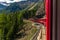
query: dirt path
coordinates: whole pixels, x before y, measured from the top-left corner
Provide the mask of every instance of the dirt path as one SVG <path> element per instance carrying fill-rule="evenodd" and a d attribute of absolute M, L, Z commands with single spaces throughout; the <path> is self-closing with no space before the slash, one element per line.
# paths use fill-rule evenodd
<path fill-rule="evenodd" d="M 40 30 L 39 37 L 38 35 L 37 40 L 46 40 L 46 29 L 43 25 Z"/>
<path fill-rule="evenodd" d="M 41 25 L 40 31 L 38 35 L 37 40 L 46 40 L 46 27 L 43 25 Z M 29 21 L 28 19 L 27 22 Z M 34 23 L 33 21 L 32 23 Z M 30 20 L 30 22 L 31 22 L 31 21 Z"/>

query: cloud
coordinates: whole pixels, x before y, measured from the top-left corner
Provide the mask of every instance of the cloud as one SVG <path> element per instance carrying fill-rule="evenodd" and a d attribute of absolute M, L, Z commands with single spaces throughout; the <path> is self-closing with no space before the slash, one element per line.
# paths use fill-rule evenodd
<path fill-rule="evenodd" d="M 2 2 L 11 3 L 23 1 L 27 1 L 25 0 L 0 0 L 0 4 Z"/>
<path fill-rule="evenodd" d="M 10 4 L 11 3 L 23 1 L 28 1 L 26 0 L 0 0 L 0 4 L 4 5 L 5 6 L 9 6 Z"/>
<path fill-rule="evenodd" d="M 1 3 L 0 4 L 1 4 L 5 6 L 9 6 L 11 4 Z"/>
<path fill-rule="evenodd" d="M 0 0 L 0 2 L 5 2 L 5 0 Z"/>

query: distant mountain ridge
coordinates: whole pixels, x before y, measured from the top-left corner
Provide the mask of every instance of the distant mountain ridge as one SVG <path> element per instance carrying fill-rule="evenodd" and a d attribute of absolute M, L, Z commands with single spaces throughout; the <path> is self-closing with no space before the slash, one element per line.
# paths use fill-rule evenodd
<path fill-rule="evenodd" d="M 6 8 L 7 7 L 1 4 L 0 5 L 0 10 L 1 10 Z"/>
<path fill-rule="evenodd" d="M 13 12 L 18 11 L 24 9 L 28 6 L 30 6 L 30 4 L 34 2 L 38 2 L 40 0 L 29 0 L 25 1 L 18 2 L 12 3 L 10 3 L 10 6 L 5 6 L 1 4 L 0 3 L 0 7 L 1 9 L 0 10 L 6 10 L 4 11 Z"/>

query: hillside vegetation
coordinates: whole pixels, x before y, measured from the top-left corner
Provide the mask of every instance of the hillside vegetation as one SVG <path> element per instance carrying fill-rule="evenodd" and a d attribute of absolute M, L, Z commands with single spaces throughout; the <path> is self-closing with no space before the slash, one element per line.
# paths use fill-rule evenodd
<path fill-rule="evenodd" d="M 41 6 L 41 4 L 43 4 L 43 3 L 40 3 L 38 2 L 37 4 L 34 3 L 32 6 L 30 5 L 31 6 L 26 8 L 26 9 L 23 10 L 19 10 L 20 11 L 10 12 L 8 14 L 4 11 L 2 13 L 0 13 L 0 40 L 14 40 L 14 38 L 16 38 L 16 36 L 17 34 L 16 33 L 18 33 L 19 31 L 22 31 L 24 33 L 28 34 L 28 36 L 26 38 L 29 36 L 29 38 L 25 40 L 29 40 L 33 35 L 36 32 L 36 28 L 32 28 L 30 29 L 30 25 L 27 25 L 28 24 L 23 21 L 24 19 L 28 19 L 34 17 L 36 15 L 36 13 L 39 7 Z M 28 33 L 30 31 L 30 32 L 33 32 L 32 34 L 31 33 Z M 27 25 L 27 26 L 24 26 L 24 25 Z M 26 30 L 28 30 L 27 32 Z M 41 8 L 44 9 L 44 8 Z M 22 37 L 22 36 L 19 36 Z M 34 5 L 36 5 L 34 6 Z M 31 26 L 31 27 L 33 27 Z M 21 35 L 21 33 L 20 34 Z M 40 6 L 39 6 L 40 5 Z M 43 10 L 44 11 L 44 10 Z M 31 23 L 30 23 L 31 24 Z M 30 30 L 29 29 L 30 29 Z M 22 30 L 23 30 L 23 31 Z M 30 35 L 29 35 L 30 34 Z"/>

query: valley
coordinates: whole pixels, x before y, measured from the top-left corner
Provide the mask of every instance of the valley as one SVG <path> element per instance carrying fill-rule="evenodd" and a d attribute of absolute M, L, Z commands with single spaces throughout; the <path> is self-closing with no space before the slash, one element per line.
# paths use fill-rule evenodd
<path fill-rule="evenodd" d="M 0 11 L 0 40 L 31 40 L 29 39 L 33 40 L 31 39 L 35 40 L 33 39 L 37 37 L 33 37 L 36 32 L 38 31 L 37 35 L 38 34 L 43 35 L 39 33 L 41 32 L 39 31 L 41 31 L 40 28 L 40 27 L 44 27 L 42 26 L 46 27 L 45 26 L 44 23 L 46 23 L 42 20 L 43 22 L 42 24 L 41 21 L 36 21 L 38 20 L 44 19 L 46 15 L 45 14 L 44 6 L 44 2 L 43 2 L 40 0 L 36 1 L 38 0 L 32 0 L 34 1 L 31 0 L 27 0 L 29 1 L 24 1 L 16 3 L 15 1 L 15 3 L 11 3 L 11 5 L 6 7 L 6 8 Z M 38 35 L 37 38 L 39 37 Z M 45 30 L 45 29 L 44 28 L 44 30 Z M 35 34 L 35 36 L 36 36 L 36 35 Z M 40 40 L 40 39 L 39 38 L 39 40 Z"/>

